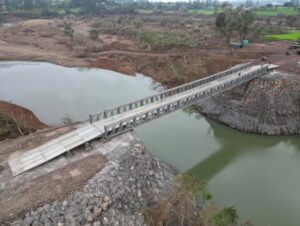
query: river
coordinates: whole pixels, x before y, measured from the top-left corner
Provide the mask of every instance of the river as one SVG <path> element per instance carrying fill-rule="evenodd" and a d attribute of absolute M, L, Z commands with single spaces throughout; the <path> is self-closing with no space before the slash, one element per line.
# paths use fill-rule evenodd
<path fill-rule="evenodd" d="M 162 117 L 156 120 L 140 126 L 135 130 L 146 146 L 156 155 L 172 164 L 182 172 L 188 171 L 207 180 L 209 189 L 214 195 L 217 202 L 224 206 L 234 206 L 237 210 L 241 220 L 249 219 L 257 226 L 300 226 L 300 182 L 299 178 L 300 166 L 300 141 L 299 136 L 282 137 L 273 137 L 242 133 L 205 118 L 190 108 L 186 108 Z M 110 71 L 98 69 L 68 68 L 47 63 L 11 62 L 1 62 L 0 67 L 0 99 L 12 102 L 31 109 L 41 120 L 49 124 L 59 124 L 67 114 L 75 120 L 87 120 L 89 112 L 95 112 L 155 93 L 163 89 L 160 84 L 143 75 L 129 76 Z"/>

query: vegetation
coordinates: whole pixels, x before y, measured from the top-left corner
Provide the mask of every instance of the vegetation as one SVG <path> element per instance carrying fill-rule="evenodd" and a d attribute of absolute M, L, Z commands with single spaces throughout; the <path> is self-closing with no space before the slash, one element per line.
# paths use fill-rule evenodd
<path fill-rule="evenodd" d="M 193 9 L 188 11 L 189 14 L 199 14 L 209 16 L 214 15 L 215 11 L 215 10 L 211 8 L 212 9 Z"/>
<path fill-rule="evenodd" d="M 174 32 L 159 33 L 154 31 L 149 31 L 143 30 L 143 31 L 139 33 L 139 40 L 150 45 L 152 49 L 160 50 L 164 50 L 169 49 L 174 46 L 189 46 L 193 47 L 197 46 L 198 42 L 197 39 L 189 35 L 184 33 Z"/>
<path fill-rule="evenodd" d="M 74 125 L 74 120 L 72 118 L 69 114 L 65 114 L 62 119 L 62 123 L 65 125 L 72 126 Z"/>
<path fill-rule="evenodd" d="M 92 28 L 89 32 L 89 36 L 91 39 L 95 41 L 98 40 L 100 32 L 98 29 L 96 29 Z"/>
<path fill-rule="evenodd" d="M 64 34 L 69 37 L 72 38 L 73 38 L 74 33 L 74 29 L 73 29 L 71 24 L 66 22 L 65 22 L 63 26 L 64 28 Z"/>
<path fill-rule="evenodd" d="M 175 178 L 172 192 L 166 199 L 162 200 L 157 197 L 150 197 L 149 202 L 144 211 L 144 216 L 149 225 L 154 226 L 161 226 L 182 225 L 197 226 L 201 225 L 210 226 L 237 226 L 238 216 L 236 211 L 233 207 L 223 208 L 218 207 L 213 201 L 213 196 L 207 191 L 205 183 L 193 176 L 187 175 L 180 175 Z M 251 223 L 247 222 L 244 226 L 251 226 Z"/>
<path fill-rule="evenodd" d="M 33 129 L 29 129 L 24 127 L 23 115 L 18 116 L 18 117 L 13 114 L 11 114 L 9 115 L 2 112 L 0 112 L 0 141 L 9 138 L 15 138 L 19 136 L 27 135 L 32 132 L 33 132 Z"/>
<path fill-rule="evenodd" d="M 297 15 L 299 13 L 298 9 L 297 9 L 293 7 L 278 7 L 274 8 L 265 8 L 259 9 L 255 11 L 255 15 L 260 16 L 279 16 L 277 15 L 292 16 Z"/>
<path fill-rule="evenodd" d="M 246 35 L 250 32 L 251 28 L 251 26 L 254 20 L 254 16 L 252 11 L 246 10 L 245 10 L 243 6 L 233 9 L 233 8 L 229 6 L 225 6 L 220 13 L 217 14 L 215 24 L 217 28 L 223 37 L 225 37 L 226 42 L 230 50 L 231 50 L 230 45 L 232 37 L 235 33 L 237 33 L 239 37 L 240 41 L 241 41 L 246 38 Z"/>
<path fill-rule="evenodd" d="M 143 26 L 143 21 L 140 19 L 138 18 L 134 20 L 134 27 L 137 29 L 141 29 Z"/>
<path fill-rule="evenodd" d="M 218 0 L 211 1 L 175 2 L 174 3 L 168 2 L 154 2 L 141 0 L 139 1 L 104 0 L 91 0 L 87 1 L 79 0 L 22 0 L 24 1 L 16 0 L 0 0 L 0 12 L 6 12 L 22 14 L 36 14 L 46 16 L 62 16 L 68 14 L 97 14 L 101 13 L 112 14 L 120 14 L 124 13 L 129 14 L 140 13 L 145 14 L 175 11 L 186 12 L 191 9 L 196 10 L 202 10 L 203 7 L 208 8 L 218 7 L 219 3 Z"/>
<path fill-rule="evenodd" d="M 169 32 L 153 30 L 144 29 L 144 22 L 141 18 L 137 17 L 133 19 L 133 23 L 131 20 L 120 17 L 113 20 L 102 20 L 97 22 L 92 25 L 92 29 L 90 31 L 90 38 L 95 39 L 93 38 L 97 38 L 99 33 L 106 34 L 110 34 L 115 35 L 124 36 L 143 43 L 149 45 L 152 49 L 157 50 L 166 50 L 178 46 L 195 47 L 199 44 L 199 39 L 195 36 L 185 33 L 179 31 Z M 166 25 L 166 21 L 161 20 L 160 23 Z"/>
<path fill-rule="evenodd" d="M 10 124 L 14 124 L 13 123 L 7 116 L 0 112 L 0 126 L 1 124 L 0 131 L 0 140 L 1 140 L 6 137 L 8 137 L 10 133 L 9 128 L 8 128 Z"/>
<path fill-rule="evenodd" d="M 277 34 L 267 35 L 266 34 L 265 39 L 269 41 L 288 40 L 295 41 L 300 39 L 300 31 L 294 31 L 284 34 Z"/>

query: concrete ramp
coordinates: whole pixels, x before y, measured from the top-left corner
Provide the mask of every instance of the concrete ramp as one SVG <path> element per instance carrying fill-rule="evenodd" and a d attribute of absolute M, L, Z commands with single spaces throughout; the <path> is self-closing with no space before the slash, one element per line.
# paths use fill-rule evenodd
<path fill-rule="evenodd" d="M 100 135 L 104 132 L 104 127 L 102 130 L 95 127 L 89 123 L 85 123 L 78 128 L 66 134 L 52 140 L 44 144 L 22 154 L 12 159 L 8 160 L 8 163 L 12 171 L 13 175 L 17 175 L 21 173 L 36 167 L 57 157 L 64 153 L 77 147 L 89 141 L 94 139 Z"/>

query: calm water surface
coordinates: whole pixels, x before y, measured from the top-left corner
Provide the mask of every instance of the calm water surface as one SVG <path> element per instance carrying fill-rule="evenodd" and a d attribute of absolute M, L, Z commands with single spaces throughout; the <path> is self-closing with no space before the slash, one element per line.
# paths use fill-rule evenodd
<path fill-rule="evenodd" d="M 282 137 L 271 137 L 241 133 L 205 118 L 188 108 L 170 114 L 136 128 L 137 133 L 145 144 L 152 152 L 175 166 L 181 171 L 188 171 L 207 180 L 209 188 L 215 196 L 217 202 L 225 206 L 235 206 L 242 220 L 250 219 L 257 226 L 300 226 L 300 136 Z M 141 75 L 134 77 L 124 75 L 106 70 L 67 68 L 46 63 L 6 62 L 1 62 L 0 67 L 0 99 L 9 101 L 29 108 L 43 121 L 49 124 L 60 124 L 62 118 L 68 114 L 77 120 L 86 120 L 89 112 L 94 112 L 158 92 L 162 87 L 151 79 Z"/>

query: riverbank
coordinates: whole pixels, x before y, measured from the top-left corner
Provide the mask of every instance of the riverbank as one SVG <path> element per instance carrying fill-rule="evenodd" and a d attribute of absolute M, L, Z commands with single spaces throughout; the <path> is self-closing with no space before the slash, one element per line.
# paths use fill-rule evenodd
<path fill-rule="evenodd" d="M 0 28 L 0 60 L 18 60 L 45 61 L 69 67 L 92 67 L 108 69 L 129 75 L 140 73 L 147 75 L 169 88 L 178 85 L 224 70 L 236 64 L 248 61 L 259 63 L 261 55 L 267 56 L 271 62 L 280 66 L 280 70 L 288 71 L 300 74 L 300 69 L 296 67 L 297 55 L 284 55 L 290 43 L 285 41 L 275 42 L 271 45 L 254 43 L 246 48 L 239 50 L 233 50 L 233 55 L 229 57 L 225 46 L 214 46 L 208 37 L 198 43 L 202 48 L 195 48 L 175 46 L 169 50 L 163 51 L 153 50 L 150 46 L 144 45 L 140 42 L 122 34 L 99 34 L 98 38 L 94 40 L 90 38 L 89 30 L 98 22 L 98 18 L 92 18 L 88 21 L 81 18 L 71 18 L 66 19 L 37 19 L 17 22 L 8 27 Z M 231 91 L 229 95 L 225 95 L 222 102 L 216 98 L 209 100 L 202 106 L 197 108 L 200 113 L 227 125 L 245 132 L 274 135 L 282 134 L 286 135 L 299 133 L 298 124 L 298 113 L 296 108 L 285 103 L 296 104 L 296 100 L 290 101 L 290 99 L 280 100 L 279 95 L 273 98 L 270 92 L 261 92 L 260 100 L 252 93 L 250 99 L 253 99 L 251 104 L 246 104 L 248 83 Z M 249 83 L 253 90 L 259 89 L 260 85 L 273 88 L 277 78 L 280 84 L 281 79 L 275 76 L 274 84 L 267 85 L 269 80 L 261 84 L 254 81 Z M 296 88 L 290 89 L 288 83 L 283 82 L 280 86 L 289 97 L 295 96 Z M 71 25 L 74 33 L 72 37 L 65 35 L 66 23 Z M 167 28 L 152 22 L 145 22 L 145 26 L 151 28 L 157 26 L 161 29 Z M 271 113 L 263 106 L 269 106 L 273 109 L 284 109 L 282 114 L 275 110 Z M 209 33 L 214 35 L 219 40 L 210 26 Z M 234 103 L 239 97 L 244 103 Z M 104 19 L 112 22 L 113 17 Z M 289 110 L 293 113 L 283 113 Z M 265 104 L 261 107 L 260 102 Z"/>
<path fill-rule="evenodd" d="M 269 58 L 273 63 L 278 64 L 285 70 L 300 71 L 296 66 L 297 56 L 286 56 L 285 53 L 290 43 L 285 41 L 277 42 L 272 45 L 258 43 L 254 43 L 243 49 L 233 50 L 233 55 L 229 56 L 228 50 L 214 27 L 214 22 L 212 18 L 201 19 L 191 18 L 186 21 L 192 20 L 200 27 L 205 27 L 205 29 L 197 29 L 180 25 L 176 30 L 177 34 L 188 33 L 190 38 L 197 42 L 197 46 L 170 45 L 167 49 L 157 49 L 133 36 L 138 32 L 142 34 L 144 30 L 138 31 L 133 26 L 135 20 L 125 17 L 128 22 L 128 29 L 120 28 L 116 21 L 119 17 L 97 18 L 84 18 L 76 18 L 23 20 L 19 18 L 19 22 L 12 22 L 11 26 L 0 28 L 0 60 L 39 61 L 49 62 L 68 67 L 96 67 L 111 70 L 130 75 L 141 73 L 151 77 L 166 86 L 171 87 L 216 73 L 236 64 L 251 61 L 259 60 L 263 55 Z M 172 18 L 158 18 L 150 16 L 144 19 L 144 27 L 150 30 L 164 32 L 169 31 L 169 26 L 160 23 L 160 19 L 168 19 L 171 24 Z M 91 38 L 91 31 L 100 25 L 104 26 L 97 37 Z M 106 24 L 114 24 L 116 31 L 106 30 Z M 73 31 L 70 35 L 68 30 Z"/>
<path fill-rule="evenodd" d="M 37 131 L 35 130 L 40 130 L 48 128 L 49 126 L 40 121 L 34 114 L 31 110 L 25 108 L 5 101 L 0 101 L 0 141 L 7 139 L 12 139 Z"/>
<path fill-rule="evenodd" d="M 244 132 L 271 135 L 285 135 L 300 134 L 300 79 L 299 75 L 279 71 L 275 71 L 242 85 L 211 98 L 202 103 L 196 105 L 196 109 L 202 114 L 226 125 Z"/>
<path fill-rule="evenodd" d="M 1 210 L 1 214 L 7 213 L 1 219 L 3 225 L 38 225 L 42 224 L 59 225 L 82 225 L 86 224 L 101 225 L 142 225 L 144 220 L 142 213 L 147 204 L 148 200 L 155 195 L 161 197 L 165 197 L 170 193 L 172 188 L 173 178 L 177 172 L 169 165 L 155 157 L 148 151 L 137 137 L 132 133 L 127 133 L 104 144 L 96 141 L 92 143 L 92 147 L 89 151 L 77 150 L 72 157 L 68 157 L 62 156 L 48 164 L 40 167 L 22 175 L 23 182 L 17 183 L 19 188 L 14 191 L 7 185 L 5 190 L 1 192 L 1 205 L 15 196 L 20 198 L 14 202 L 10 202 L 9 207 Z M 26 197 L 20 196 L 22 188 L 29 187 L 25 184 L 32 180 L 31 184 L 38 180 L 38 186 L 42 186 L 46 178 L 54 181 L 55 187 L 51 193 L 56 193 L 56 197 L 52 199 L 43 200 L 46 196 L 41 197 L 33 195 L 36 191 L 37 186 L 33 186 L 27 193 Z M 87 174 L 87 165 L 81 169 L 79 158 L 83 161 L 86 159 L 94 159 L 98 164 L 97 171 L 93 170 L 92 174 Z M 61 186 L 63 181 L 69 181 L 75 190 L 66 190 L 66 186 Z M 73 186 L 75 181 L 79 178 L 84 178 L 84 175 L 90 175 L 90 180 L 82 179 L 77 182 L 78 186 Z M 71 161 L 76 161 L 71 168 L 65 169 L 64 165 Z M 47 173 L 43 173 L 43 168 L 48 167 L 48 171 L 51 164 L 53 169 Z M 13 223 L 8 223 L 13 219 L 9 216 L 19 217 L 21 218 Z M 48 194 L 46 191 L 52 188 L 49 184 L 49 188 L 44 187 L 43 194 Z M 35 179 L 29 178 L 41 174 Z M 71 178 L 67 180 L 66 176 Z M 26 212 L 32 209 L 32 212 Z M 16 213 L 9 211 L 16 211 Z"/>

